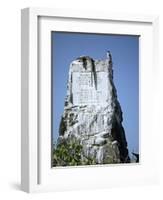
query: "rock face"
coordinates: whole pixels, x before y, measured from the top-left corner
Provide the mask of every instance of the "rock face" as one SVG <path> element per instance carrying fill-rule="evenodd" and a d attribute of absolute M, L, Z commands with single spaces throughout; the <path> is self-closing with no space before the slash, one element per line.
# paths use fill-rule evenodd
<path fill-rule="evenodd" d="M 125 135 L 124 129 L 122 125 L 122 113 L 120 105 L 117 99 L 117 94 L 116 89 L 114 85 L 113 80 L 112 58 L 109 51 L 105 60 L 94 60 L 87 56 L 82 56 L 73 61 L 70 65 L 69 72 L 67 87 L 67 95 L 65 101 L 64 112 L 61 120 L 59 134 L 59 141 L 76 139 L 80 142 L 83 147 L 83 155 L 90 158 L 95 159 L 97 164 L 121 163 L 125 163 L 130 162 Z"/>

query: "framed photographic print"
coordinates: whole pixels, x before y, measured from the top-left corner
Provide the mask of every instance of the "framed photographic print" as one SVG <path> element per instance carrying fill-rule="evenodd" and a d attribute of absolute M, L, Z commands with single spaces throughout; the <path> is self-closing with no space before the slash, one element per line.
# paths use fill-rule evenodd
<path fill-rule="evenodd" d="M 158 182 L 158 145 L 152 139 L 158 137 L 157 116 L 157 110 L 154 105 L 157 100 L 157 89 L 158 22 L 157 16 L 133 16 L 115 14 L 57 10 L 38 8 L 28 8 L 22 10 L 22 148 L 21 152 L 22 174 L 22 190 L 28 192 L 69 190 L 73 189 L 100 188 L 128 185 L 154 184 Z"/>

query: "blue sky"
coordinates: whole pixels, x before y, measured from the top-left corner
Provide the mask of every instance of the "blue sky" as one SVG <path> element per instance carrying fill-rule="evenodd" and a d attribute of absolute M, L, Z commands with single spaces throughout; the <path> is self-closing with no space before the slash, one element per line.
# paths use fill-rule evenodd
<path fill-rule="evenodd" d="M 139 152 L 139 101 L 138 103 L 139 95 L 139 36 L 119 35 L 109 35 L 97 34 L 53 32 L 52 35 L 52 56 L 53 80 L 52 84 L 53 96 L 53 108 L 52 112 L 53 118 L 53 140 L 57 140 L 60 120 L 63 112 L 64 106 L 64 100 L 66 96 L 66 91 L 69 67 L 71 61 L 82 55 L 87 55 L 95 59 L 106 59 L 106 51 L 110 50 L 112 55 L 113 61 L 114 79 L 114 83 L 117 90 L 118 99 L 120 103 L 123 113 L 123 127 L 124 127 L 130 153 L 134 150 L 134 151 Z"/>

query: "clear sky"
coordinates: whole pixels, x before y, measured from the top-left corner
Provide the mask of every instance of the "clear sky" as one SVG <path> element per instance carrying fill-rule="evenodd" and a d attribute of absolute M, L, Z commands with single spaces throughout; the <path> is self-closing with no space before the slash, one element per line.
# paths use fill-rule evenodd
<path fill-rule="evenodd" d="M 52 112 L 53 118 L 53 140 L 57 140 L 59 125 L 64 107 L 64 100 L 66 96 L 66 92 L 67 82 L 68 76 L 69 66 L 72 61 L 78 57 L 83 55 L 87 55 L 95 59 L 106 59 L 106 51 L 110 50 L 112 55 L 113 61 L 114 79 L 114 83 L 117 90 L 118 99 L 120 103 L 122 109 L 123 115 L 123 127 L 124 127 L 130 154 L 134 149 L 135 153 L 139 151 L 139 101 L 138 103 L 139 95 L 139 36 L 119 35 L 88 34 L 58 32 L 52 32 L 52 56 L 53 80 L 52 84 L 53 96 L 53 108 Z"/>

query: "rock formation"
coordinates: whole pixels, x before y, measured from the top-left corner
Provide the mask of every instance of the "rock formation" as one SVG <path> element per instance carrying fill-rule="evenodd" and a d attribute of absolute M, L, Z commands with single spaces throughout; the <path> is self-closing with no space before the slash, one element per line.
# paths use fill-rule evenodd
<path fill-rule="evenodd" d="M 120 105 L 117 98 L 117 93 L 113 81 L 112 57 L 110 53 L 111 52 L 107 52 L 107 58 L 104 60 L 94 60 L 88 56 L 82 56 L 76 59 L 70 64 L 68 80 L 67 87 L 67 95 L 65 101 L 64 112 L 61 119 L 59 134 L 59 142 L 70 140 L 77 139 L 83 147 L 83 155 L 90 158 L 95 159 L 97 164 L 121 163 L 125 163 L 130 162 L 128 154 L 127 144 L 124 129 L 122 125 L 122 113 Z"/>

